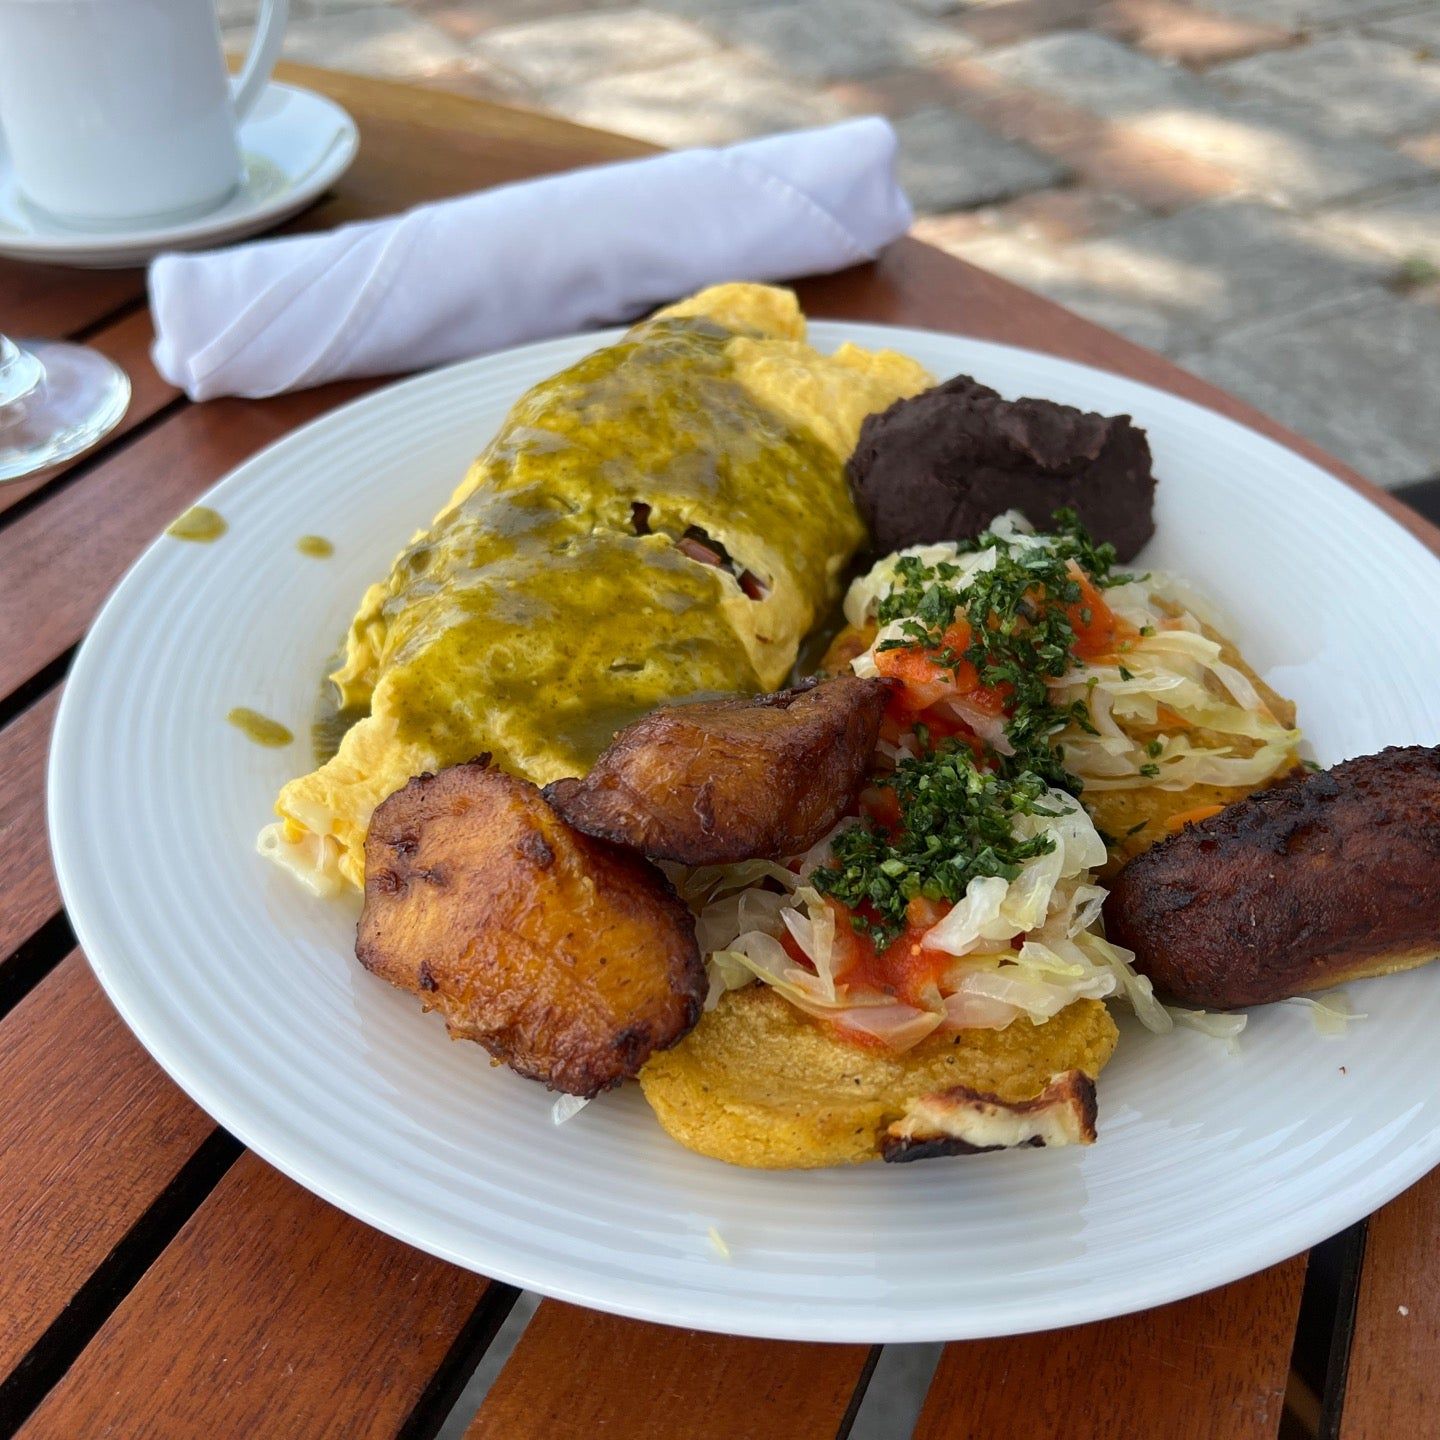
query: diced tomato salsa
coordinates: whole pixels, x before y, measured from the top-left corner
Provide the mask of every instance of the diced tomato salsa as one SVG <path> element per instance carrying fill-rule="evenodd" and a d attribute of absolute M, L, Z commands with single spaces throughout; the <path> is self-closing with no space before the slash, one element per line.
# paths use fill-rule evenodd
<path fill-rule="evenodd" d="M 1081 599 L 1067 607 L 1067 615 L 1076 638 L 1074 650 L 1079 659 L 1091 661 L 1112 655 L 1125 643 L 1138 638 L 1138 631 L 1130 623 L 1115 615 L 1091 580 L 1072 560 L 1068 566 L 1071 576 L 1081 589 Z"/>
<path fill-rule="evenodd" d="M 880 675 L 898 682 L 888 706 L 885 737 L 895 744 L 903 733 L 922 721 L 936 739 L 971 733 L 965 725 L 935 708 L 955 698 L 996 719 L 1007 715 L 1012 692 L 1011 685 L 984 686 L 974 664 L 963 657 L 971 642 L 973 630 L 965 617 L 957 615 L 936 644 L 895 646 L 875 652 L 875 663 Z M 1139 636 L 1135 627 L 1114 613 L 1089 577 L 1072 560 L 1068 569 L 1082 593 L 1079 600 L 1066 606 L 1067 617 L 1075 635 L 1075 654 L 1080 660 L 1091 661 L 1112 656 Z"/>
<path fill-rule="evenodd" d="M 965 618 L 957 618 L 944 632 L 937 646 L 909 645 L 877 650 L 874 663 L 882 676 L 900 682 L 891 699 L 888 714 L 900 731 L 910 729 L 922 716 L 937 738 L 965 732 L 965 726 L 926 713 L 945 700 L 959 697 L 988 714 L 998 717 L 1005 713 L 1010 686 L 988 687 L 982 684 L 974 664 L 962 657 L 971 642 L 971 629 Z"/>
<path fill-rule="evenodd" d="M 879 951 L 868 937 L 854 930 L 848 908 L 832 898 L 825 901 L 835 915 L 835 961 L 833 973 L 837 985 L 865 992 L 888 995 L 919 1008 L 925 1004 L 925 993 L 935 986 L 954 958 L 943 952 L 923 948 L 921 939 L 951 907 L 921 899 L 912 900 L 904 932 L 886 948 Z M 780 939 L 788 955 L 803 968 L 813 971 L 813 963 L 788 931 Z"/>
<path fill-rule="evenodd" d="M 974 663 L 963 657 L 973 638 L 968 619 L 957 615 L 934 645 L 908 644 L 875 651 L 878 673 L 895 682 L 880 733 L 882 739 L 896 745 L 920 723 L 928 729 L 932 740 L 959 738 L 971 745 L 980 764 L 991 762 L 994 753 L 945 702 L 961 700 L 965 706 L 999 719 L 1008 713 L 1013 686 L 984 686 Z M 882 951 L 852 926 L 850 911 L 834 898 L 826 898 L 836 918 L 834 979 L 839 986 L 891 996 L 909 1005 L 924 1009 L 954 957 L 925 947 L 922 939 L 952 907 L 918 898 L 909 903 L 904 931 Z M 1072 560 L 1068 569 L 1080 590 L 1080 599 L 1065 606 L 1075 636 L 1074 653 L 1083 662 L 1113 657 L 1139 636 L 1136 628 L 1114 613 L 1089 577 Z M 893 837 L 900 827 L 900 810 L 893 789 L 873 784 L 860 793 L 858 811 Z M 808 957 L 788 933 L 781 938 L 786 950 L 799 965 L 814 970 Z"/>

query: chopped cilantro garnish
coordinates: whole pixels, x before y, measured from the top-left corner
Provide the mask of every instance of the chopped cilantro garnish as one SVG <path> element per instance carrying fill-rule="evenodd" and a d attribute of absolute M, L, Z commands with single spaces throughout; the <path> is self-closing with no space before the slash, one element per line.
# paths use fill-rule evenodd
<path fill-rule="evenodd" d="M 1046 682 L 1064 676 L 1075 664 L 1076 635 L 1068 607 L 1079 607 L 1084 595 L 1069 566 L 1072 561 L 1098 590 L 1124 583 L 1132 577 L 1114 572 L 1115 548 L 1092 541 L 1071 509 L 1055 511 L 1053 529 L 1042 546 L 1022 544 L 989 531 L 958 544 L 960 554 L 995 551 L 993 568 L 976 571 L 961 586 L 962 567 L 945 560 L 929 566 L 917 555 L 899 559 L 890 590 L 878 603 L 876 617 L 881 625 L 900 622 L 903 637 L 881 642 L 880 650 L 918 643 L 928 646 L 937 663 L 954 668 L 962 658 L 974 666 L 983 685 L 1007 690 L 1005 734 L 1015 753 L 1004 761 L 1007 774 L 1032 773 L 1054 786 L 1079 794 L 1081 781 L 1065 769 L 1049 740 L 1069 723 L 1095 734 L 1085 702 L 1055 705 Z M 961 657 L 945 644 L 942 636 L 959 612 L 970 625 L 971 641 Z M 1077 610 L 1083 625 L 1094 620 L 1088 605 Z"/>
<path fill-rule="evenodd" d="M 1152 762 L 1140 765 L 1138 773 L 1142 776 L 1148 778 L 1155 778 L 1159 776 L 1160 770 L 1159 765 Z"/>
<path fill-rule="evenodd" d="M 1145 745 L 1146 753 L 1152 758 L 1156 758 L 1162 753 L 1163 747 L 1163 742 L 1158 738 L 1153 738 Z"/>
<path fill-rule="evenodd" d="M 901 760 L 892 774 L 874 782 L 893 791 L 899 808 L 899 829 L 891 836 L 870 820 L 842 831 L 833 842 L 833 862 L 812 872 L 811 884 L 848 907 L 855 930 L 868 936 L 879 950 L 893 941 L 904 929 L 907 904 L 916 896 L 957 904 L 973 878 L 995 876 L 1013 881 L 1025 861 L 1054 849 L 1054 839 L 1045 833 L 1019 839 L 1013 834 L 1015 818 L 1024 814 L 1054 815 L 1045 803 L 1047 784 L 1037 773 L 1007 775 L 980 768 L 968 746 L 955 741 L 944 741 L 932 751 Z"/>
<path fill-rule="evenodd" d="M 902 934 L 912 899 L 958 904 L 972 879 L 994 876 L 1013 881 L 1027 861 L 1054 849 L 1055 839 L 1047 833 L 1016 837 L 1016 819 L 1026 814 L 1053 815 L 1044 802 L 1049 788 L 1079 794 L 1082 781 L 1065 768 L 1065 748 L 1051 741 L 1069 725 L 1096 735 L 1088 700 L 1100 677 L 1088 676 L 1084 698 L 1063 706 L 1052 701 L 1050 683 L 1078 667 L 1076 627 L 1094 624 L 1093 593 L 1078 580 L 1076 570 L 1098 591 L 1125 583 L 1135 577 L 1114 571 L 1114 547 L 1093 542 L 1070 510 L 1060 510 L 1039 545 L 989 531 L 956 545 L 959 556 L 993 552 L 985 568 L 969 569 L 948 559 L 929 564 L 914 554 L 897 559 L 889 588 L 876 605 L 876 621 L 896 628 L 879 650 L 921 646 L 932 663 L 953 670 L 972 665 L 982 685 L 1004 696 L 1004 732 L 1010 754 L 987 750 L 982 766 L 971 747 L 958 739 L 935 742 L 924 724 L 913 728 L 919 755 L 899 761 L 893 773 L 871 782 L 893 792 L 899 817 L 892 827 L 867 818 L 834 837 L 831 862 L 812 871 L 811 884 L 844 905 L 855 929 L 882 950 Z M 962 652 L 956 649 L 957 618 L 968 624 L 969 640 Z M 1163 752 L 1156 739 L 1145 748 L 1152 759 Z M 1150 763 L 1140 773 L 1154 778 L 1160 766 Z"/>

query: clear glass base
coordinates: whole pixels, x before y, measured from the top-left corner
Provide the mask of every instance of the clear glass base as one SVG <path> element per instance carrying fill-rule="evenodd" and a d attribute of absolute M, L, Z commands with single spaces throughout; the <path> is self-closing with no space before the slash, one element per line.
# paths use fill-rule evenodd
<path fill-rule="evenodd" d="M 125 413 L 130 399 L 130 383 L 124 372 L 105 356 L 88 347 L 59 343 L 37 342 L 20 349 L 0 334 L 0 482 L 17 479 L 63 461 L 88 448 L 115 426 Z"/>

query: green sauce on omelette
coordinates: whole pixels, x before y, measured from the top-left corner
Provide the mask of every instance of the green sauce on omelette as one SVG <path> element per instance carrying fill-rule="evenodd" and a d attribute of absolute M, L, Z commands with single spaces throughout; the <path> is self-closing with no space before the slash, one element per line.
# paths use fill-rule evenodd
<path fill-rule="evenodd" d="M 759 690 L 782 677 L 759 673 L 767 651 L 783 638 L 788 658 L 834 583 L 837 558 L 852 552 L 861 532 L 846 489 L 836 483 L 836 456 L 808 432 L 788 426 L 737 382 L 725 347 L 732 334 L 706 321 L 654 321 L 535 388 L 518 404 L 472 473 L 473 489 L 400 555 L 380 606 L 387 705 L 402 739 L 423 738 L 449 763 L 471 757 L 480 701 L 499 761 L 540 778 L 583 772 L 619 729 L 664 701 L 704 694 Z M 733 575 L 683 554 L 674 543 L 693 527 L 712 537 L 768 588 L 759 601 L 742 595 Z"/>

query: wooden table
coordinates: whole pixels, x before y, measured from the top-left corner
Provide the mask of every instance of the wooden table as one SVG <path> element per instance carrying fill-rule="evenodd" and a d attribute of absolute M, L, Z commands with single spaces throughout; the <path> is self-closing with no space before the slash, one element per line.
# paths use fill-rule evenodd
<path fill-rule="evenodd" d="M 241 1149 L 159 1072 L 111 1010 L 76 950 L 47 858 L 43 792 L 47 739 L 73 650 L 120 573 L 171 518 L 251 452 L 368 387 L 350 383 L 262 402 L 185 403 L 151 368 L 142 275 L 0 263 L 0 324 L 12 333 L 83 338 L 119 360 L 135 382 L 129 417 L 98 453 L 0 493 L 0 834 L 5 862 L 0 914 L 0 1431 L 34 1437 L 421 1437 L 433 1434 L 515 1299 L 513 1290 L 424 1256 L 331 1209 Z M 1433 1175 L 1348 1235 L 1252 1278 L 1155 1312 L 1054 1334 L 946 1347 L 916 1432 L 921 1437 L 1276 1437 L 1289 1387 L 1289 1430 L 1364 1440 L 1436 1433 L 1440 1374 L 1440 1179 Z M 643 1325 L 544 1301 L 468 1431 L 469 1440 L 752 1437 L 798 1440 L 846 1433 L 878 1351 L 733 1339 Z M 493 183 L 647 151 L 644 144 L 448 94 L 295 68 L 292 77 L 340 99 L 361 124 L 361 157 L 343 183 L 297 224 L 317 228 Z M 810 314 L 938 327 L 1052 351 L 1166 387 L 1278 437 L 1355 485 L 1437 550 L 1440 531 L 1271 421 L 1153 355 L 1018 288 L 907 240 L 876 264 L 800 286 Z"/>

